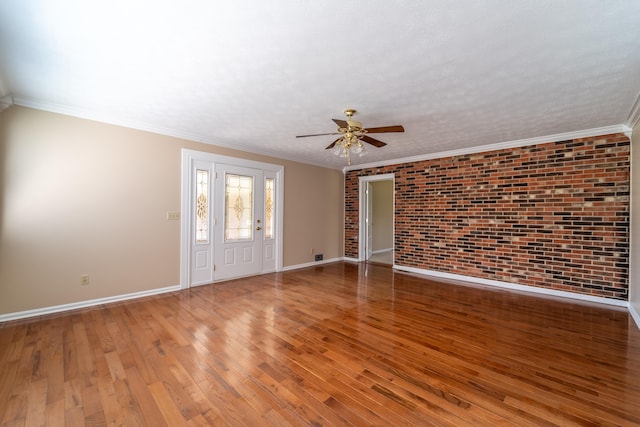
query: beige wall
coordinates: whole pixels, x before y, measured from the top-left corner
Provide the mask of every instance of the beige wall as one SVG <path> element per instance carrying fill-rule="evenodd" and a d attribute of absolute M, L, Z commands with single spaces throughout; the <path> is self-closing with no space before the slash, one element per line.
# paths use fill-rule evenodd
<path fill-rule="evenodd" d="M 640 314 L 640 124 L 639 122 L 633 130 L 631 148 L 631 215 L 630 219 L 631 229 L 630 275 L 630 281 L 629 285 L 630 299 L 630 303 L 634 308 L 636 313 Z"/>
<path fill-rule="evenodd" d="M 373 251 L 376 251 L 393 248 L 393 199 L 394 185 L 393 180 L 383 180 L 381 181 L 370 181 L 370 187 L 372 202 L 372 213 L 373 241 L 371 247 Z"/>
<path fill-rule="evenodd" d="M 285 165 L 284 250 L 284 266 L 293 266 L 313 261 L 311 249 L 329 259 L 343 255 L 343 172 L 179 139 L 32 109 L 15 106 L 0 113 L 0 262 L 0 314 L 9 313 L 155 289 L 179 284 L 180 221 L 166 221 L 166 211 L 180 211 L 181 148 L 186 148 L 230 156 Z M 80 274 L 90 274 L 90 286 L 80 286 Z"/>

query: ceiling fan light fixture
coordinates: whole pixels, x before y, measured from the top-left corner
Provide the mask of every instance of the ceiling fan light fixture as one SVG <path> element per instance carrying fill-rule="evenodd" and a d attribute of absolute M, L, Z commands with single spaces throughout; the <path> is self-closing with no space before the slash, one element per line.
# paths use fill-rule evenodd
<path fill-rule="evenodd" d="M 368 128 L 364 128 L 361 122 L 352 119 L 353 115 L 357 112 L 353 109 L 347 109 L 343 111 L 348 120 L 332 119 L 338 126 L 337 132 L 320 134 L 298 135 L 297 138 L 327 135 L 340 135 L 340 137 L 328 146 L 325 149 L 330 150 L 337 156 L 347 159 L 347 164 L 351 166 L 351 153 L 360 157 L 366 153 L 364 142 L 378 148 L 385 146 L 387 144 L 368 135 L 370 133 L 404 132 L 404 128 L 400 125 L 389 126 Z"/>
<path fill-rule="evenodd" d="M 355 133 L 351 132 L 347 132 L 345 135 L 335 142 L 335 144 L 332 150 L 335 155 L 341 158 L 347 158 L 347 164 L 351 166 L 351 154 L 355 154 L 359 157 L 363 156 L 366 153 L 364 145 Z"/>
<path fill-rule="evenodd" d="M 350 163 L 350 155 L 349 150 L 348 150 L 341 146 L 339 150 L 336 153 L 337 156 L 341 158 L 346 158 Z"/>
<path fill-rule="evenodd" d="M 364 153 L 365 152 L 364 147 L 361 141 L 357 139 L 355 143 L 352 143 L 352 146 L 351 151 L 355 154 L 359 154 L 357 155 L 362 156 Z"/>

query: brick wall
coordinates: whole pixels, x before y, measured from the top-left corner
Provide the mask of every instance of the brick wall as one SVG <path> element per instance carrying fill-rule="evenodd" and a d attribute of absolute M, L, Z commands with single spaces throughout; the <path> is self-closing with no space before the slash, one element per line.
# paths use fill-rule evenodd
<path fill-rule="evenodd" d="M 613 134 L 475 154 L 351 171 L 347 172 L 345 183 L 345 256 L 358 258 L 358 177 L 389 173 L 395 173 L 395 264 L 443 272 L 623 300 L 628 299 L 630 140 L 623 134 Z"/>

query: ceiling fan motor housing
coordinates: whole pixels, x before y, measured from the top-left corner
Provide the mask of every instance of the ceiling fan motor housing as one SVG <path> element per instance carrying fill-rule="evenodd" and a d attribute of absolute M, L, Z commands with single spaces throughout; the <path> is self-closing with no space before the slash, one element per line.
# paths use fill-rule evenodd
<path fill-rule="evenodd" d="M 356 132 L 358 132 L 362 130 L 362 123 L 358 121 L 352 120 L 348 120 L 346 121 L 348 125 L 347 131 Z"/>

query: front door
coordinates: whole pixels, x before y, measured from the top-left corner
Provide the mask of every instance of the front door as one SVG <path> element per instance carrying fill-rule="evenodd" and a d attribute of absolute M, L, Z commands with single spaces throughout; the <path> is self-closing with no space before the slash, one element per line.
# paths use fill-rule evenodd
<path fill-rule="evenodd" d="M 180 280 L 182 288 L 208 284 L 219 280 L 278 271 L 282 270 L 283 250 L 283 190 L 284 170 L 283 166 L 182 149 L 181 244 Z"/>
<path fill-rule="evenodd" d="M 215 280 L 220 280 L 263 273 L 263 248 L 265 217 L 264 201 L 265 197 L 264 175 L 263 170 L 225 164 L 215 164 L 216 177 L 214 187 L 216 202 L 214 208 L 214 272 Z"/>

